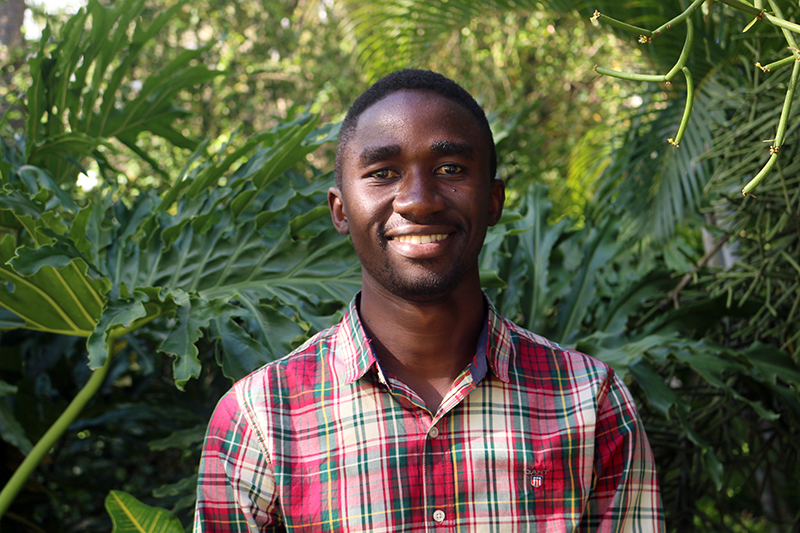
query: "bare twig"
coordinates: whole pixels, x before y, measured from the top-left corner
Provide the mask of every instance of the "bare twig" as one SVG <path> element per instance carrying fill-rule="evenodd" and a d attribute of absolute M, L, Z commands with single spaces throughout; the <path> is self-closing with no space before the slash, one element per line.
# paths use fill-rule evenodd
<path fill-rule="evenodd" d="M 679 284 L 672 290 L 668 296 L 659 306 L 659 310 L 665 310 L 672 301 L 675 308 L 679 308 L 678 297 L 680 293 L 689 283 L 692 279 L 695 272 L 704 267 L 719 251 L 724 244 L 728 241 L 728 237 L 726 236 L 716 241 L 714 245 L 698 262 L 695 266 L 693 266 L 691 271 L 684 275 Z"/>

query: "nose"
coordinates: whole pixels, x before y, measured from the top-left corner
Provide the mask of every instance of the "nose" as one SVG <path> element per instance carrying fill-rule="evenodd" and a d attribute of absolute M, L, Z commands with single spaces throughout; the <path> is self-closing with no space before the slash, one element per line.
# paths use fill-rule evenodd
<path fill-rule="evenodd" d="M 408 220 L 421 223 L 430 215 L 445 209 L 445 200 L 440 191 L 442 185 L 436 177 L 416 169 L 412 172 L 407 172 L 398 182 L 397 189 L 393 203 L 394 211 Z"/>

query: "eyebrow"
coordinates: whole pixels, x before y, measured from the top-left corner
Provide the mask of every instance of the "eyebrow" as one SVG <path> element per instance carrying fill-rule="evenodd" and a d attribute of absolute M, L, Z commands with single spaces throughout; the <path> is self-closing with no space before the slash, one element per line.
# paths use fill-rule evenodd
<path fill-rule="evenodd" d="M 439 141 L 432 144 L 430 148 L 432 153 L 439 155 L 461 155 L 466 157 L 469 159 L 473 159 L 475 151 L 469 143 L 445 141 Z"/>
<path fill-rule="evenodd" d="M 367 167 L 379 161 L 400 155 L 401 151 L 401 147 L 398 145 L 387 145 L 389 146 L 372 147 L 368 147 L 363 150 L 359 156 L 359 160 L 362 167 Z"/>
<path fill-rule="evenodd" d="M 359 162 L 362 167 L 366 167 L 383 160 L 399 156 L 402 151 L 401 147 L 396 145 L 391 145 L 375 147 L 368 147 L 363 150 L 359 157 Z M 468 143 L 445 141 L 438 141 L 431 144 L 430 149 L 431 153 L 444 156 L 451 155 L 462 155 L 472 160 L 476 150 Z"/>

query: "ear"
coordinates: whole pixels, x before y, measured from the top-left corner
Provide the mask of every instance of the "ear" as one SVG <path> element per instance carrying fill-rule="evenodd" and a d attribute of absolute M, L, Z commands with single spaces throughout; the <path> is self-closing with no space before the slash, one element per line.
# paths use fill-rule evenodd
<path fill-rule="evenodd" d="M 328 203 L 331 214 L 332 221 L 335 228 L 338 232 L 344 235 L 349 234 L 349 226 L 345 209 L 341 190 L 336 187 L 330 187 L 328 193 Z"/>
<path fill-rule="evenodd" d="M 489 216 L 488 222 L 489 226 L 493 226 L 498 223 L 501 217 L 503 209 L 505 197 L 505 185 L 503 181 L 499 179 L 493 179 L 491 185 L 490 197 Z"/>

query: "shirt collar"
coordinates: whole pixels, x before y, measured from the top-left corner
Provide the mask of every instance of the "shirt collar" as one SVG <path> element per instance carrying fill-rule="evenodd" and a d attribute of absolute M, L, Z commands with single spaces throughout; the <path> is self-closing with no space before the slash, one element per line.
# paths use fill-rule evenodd
<path fill-rule="evenodd" d="M 340 381 L 346 384 L 352 383 L 365 375 L 368 370 L 374 366 L 377 368 L 377 360 L 368 337 L 363 328 L 357 309 L 357 302 L 361 294 L 357 294 L 350 303 L 339 325 L 332 352 L 332 369 Z M 481 335 L 480 343 L 485 342 L 485 360 L 495 375 L 504 382 L 509 382 L 509 366 L 511 359 L 515 354 L 514 344 L 504 318 L 499 314 L 485 293 L 484 298 L 488 305 L 487 324 L 485 330 L 486 335 Z M 478 349 L 476 359 L 473 363 L 473 376 L 485 374 L 486 369 L 481 357 L 480 349 Z"/>

